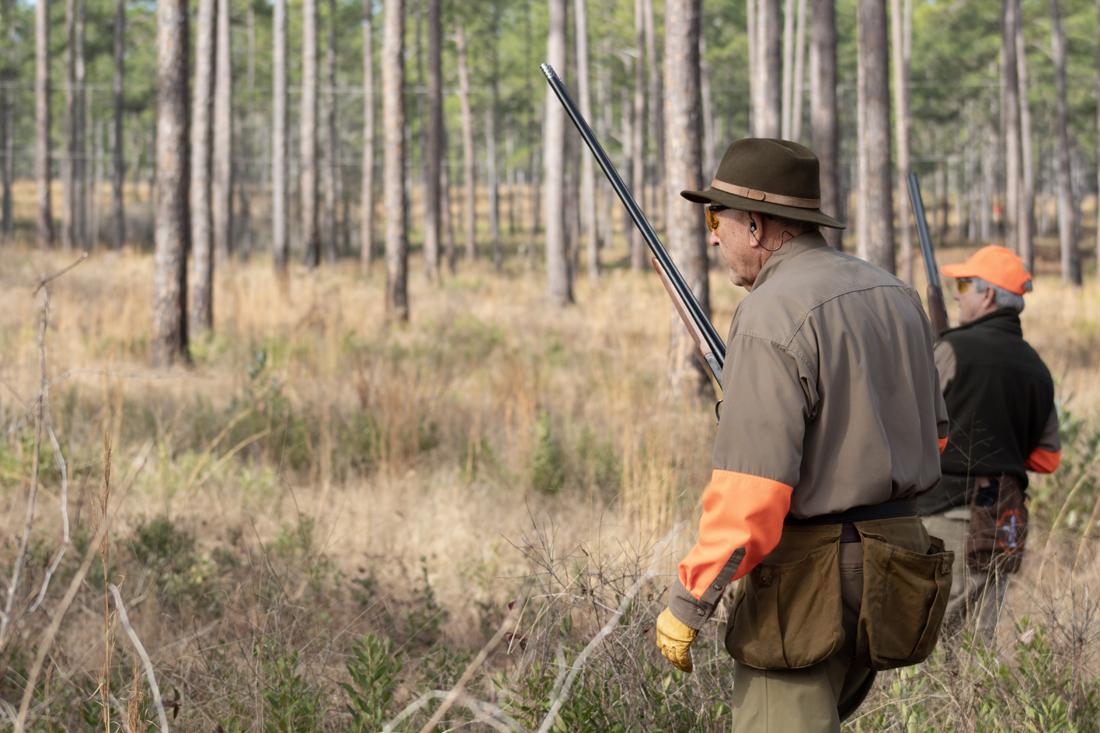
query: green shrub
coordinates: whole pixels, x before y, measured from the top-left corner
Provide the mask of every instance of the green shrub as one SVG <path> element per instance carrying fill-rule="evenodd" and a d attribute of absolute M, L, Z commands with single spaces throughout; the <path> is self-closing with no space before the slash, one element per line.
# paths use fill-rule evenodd
<path fill-rule="evenodd" d="M 347 708 L 352 718 L 351 733 L 375 733 L 392 717 L 393 696 L 403 664 L 401 660 L 402 652 L 396 649 L 388 637 L 367 634 L 353 641 L 346 667 L 352 683 L 341 683 L 349 698 Z"/>
<path fill-rule="evenodd" d="M 553 431 L 549 414 L 545 411 L 541 412 L 535 425 L 535 449 L 532 461 L 532 488 L 543 493 L 553 494 L 561 490 L 565 484 L 566 474 L 566 456 L 560 441 Z"/>

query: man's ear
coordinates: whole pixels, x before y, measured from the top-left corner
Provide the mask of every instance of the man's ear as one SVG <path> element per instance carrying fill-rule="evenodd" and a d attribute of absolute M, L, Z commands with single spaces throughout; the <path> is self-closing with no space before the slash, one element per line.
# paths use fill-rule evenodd
<path fill-rule="evenodd" d="M 995 292 L 992 286 L 988 286 L 986 290 L 982 294 L 982 301 L 984 306 L 990 306 L 994 304 L 995 298 Z"/>

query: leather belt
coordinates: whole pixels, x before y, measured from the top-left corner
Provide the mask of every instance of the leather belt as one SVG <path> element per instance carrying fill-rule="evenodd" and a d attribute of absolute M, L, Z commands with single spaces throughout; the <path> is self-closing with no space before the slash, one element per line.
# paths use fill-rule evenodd
<path fill-rule="evenodd" d="M 850 524 L 855 522 L 875 520 L 907 516 L 914 516 L 918 514 L 917 502 L 915 498 L 894 499 L 876 505 L 856 507 L 840 512 L 807 518 L 796 518 L 789 515 L 784 519 L 784 526 L 809 526 L 831 524 Z"/>

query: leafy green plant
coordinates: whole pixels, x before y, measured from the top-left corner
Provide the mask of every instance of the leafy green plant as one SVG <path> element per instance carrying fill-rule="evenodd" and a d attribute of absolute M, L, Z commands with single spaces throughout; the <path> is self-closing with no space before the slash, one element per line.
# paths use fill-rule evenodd
<path fill-rule="evenodd" d="M 323 717 L 320 689 L 312 689 L 299 670 L 299 655 L 297 651 L 287 652 L 271 642 L 266 642 L 263 666 L 266 688 L 264 695 L 265 710 L 264 723 L 264 733 L 294 733 L 317 730 Z"/>
<path fill-rule="evenodd" d="M 388 637 L 367 634 L 353 641 L 346 667 L 352 683 L 340 683 L 350 699 L 346 706 L 352 718 L 351 733 L 369 733 L 380 730 L 385 722 L 390 719 L 394 693 L 403 665 L 400 652 Z"/>

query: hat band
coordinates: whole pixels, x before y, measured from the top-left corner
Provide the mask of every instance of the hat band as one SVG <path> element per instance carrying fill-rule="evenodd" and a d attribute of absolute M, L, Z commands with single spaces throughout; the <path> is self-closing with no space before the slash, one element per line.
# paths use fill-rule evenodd
<path fill-rule="evenodd" d="M 716 178 L 711 181 L 711 188 L 754 200 L 799 208 L 812 209 L 820 209 L 821 200 L 794 197 L 765 192 L 724 182 Z"/>

